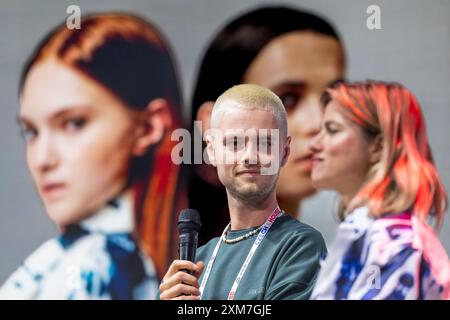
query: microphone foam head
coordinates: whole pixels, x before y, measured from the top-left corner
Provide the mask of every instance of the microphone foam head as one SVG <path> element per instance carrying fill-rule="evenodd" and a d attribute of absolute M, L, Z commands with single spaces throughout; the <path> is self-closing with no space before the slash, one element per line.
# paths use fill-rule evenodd
<path fill-rule="evenodd" d="M 193 209 L 185 209 L 180 212 L 180 213 L 178 221 L 178 227 L 179 233 L 189 232 L 190 231 L 194 231 L 199 232 L 201 227 L 201 222 L 200 215 L 198 211 Z"/>

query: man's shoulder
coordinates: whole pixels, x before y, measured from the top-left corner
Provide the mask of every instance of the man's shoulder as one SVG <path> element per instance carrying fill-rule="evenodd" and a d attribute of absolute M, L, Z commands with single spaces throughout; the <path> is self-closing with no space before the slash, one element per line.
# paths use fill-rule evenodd
<path fill-rule="evenodd" d="M 312 226 L 295 219 L 288 215 L 279 218 L 279 222 L 273 226 L 273 234 L 277 233 L 278 234 L 283 234 L 290 237 L 296 238 L 311 239 L 315 239 L 323 241 L 323 237 L 321 233 L 316 229 Z"/>

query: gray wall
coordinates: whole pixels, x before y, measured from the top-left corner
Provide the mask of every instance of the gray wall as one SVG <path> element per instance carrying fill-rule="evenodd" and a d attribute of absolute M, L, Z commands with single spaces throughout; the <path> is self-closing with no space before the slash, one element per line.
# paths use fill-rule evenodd
<path fill-rule="evenodd" d="M 101 0 L 79 1 L 46 0 L 40 1 L 0 0 L 0 151 L 0 204 L 0 283 L 41 243 L 56 233 L 55 227 L 46 217 L 32 184 L 25 165 L 23 143 L 19 135 L 19 128 L 15 120 L 18 112 L 17 89 L 19 74 L 24 61 L 36 44 L 49 29 L 66 18 L 66 7 L 71 4 L 79 5 L 83 13 L 107 10 L 126 10 L 144 15 L 162 28 L 173 45 L 181 69 L 186 102 L 190 97 L 196 68 L 206 43 L 217 29 L 228 19 L 243 10 L 271 2 L 236 0 L 153 0 L 105 1 Z M 446 187 L 450 189 L 450 137 L 447 123 L 450 117 L 450 1 L 400 0 L 395 1 L 357 0 L 336 1 L 328 0 L 294 0 L 285 2 L 325 15 L 338 27 L 347 48 L 349 65 L 348 77 L 353 80 L 367 79 L 396 80 L 402 82 L 414 92 L 423 106 L 428 126 L 428 133 L 439 171 Z M 322 193 L 305 202 L 302 210 L 304 219 L 323 232 L 329 244 L 333 239 L 336 223 L 333 218 L 333 204 L 336 197 L 331 193 Z M 381 30 L 368 30 L 366 26 L 366 7 L 374 3 L 381 7 Z M 441 238 L 448 252 L 450 252 L 450 219 L 447 219 L 441 233 Z"/>

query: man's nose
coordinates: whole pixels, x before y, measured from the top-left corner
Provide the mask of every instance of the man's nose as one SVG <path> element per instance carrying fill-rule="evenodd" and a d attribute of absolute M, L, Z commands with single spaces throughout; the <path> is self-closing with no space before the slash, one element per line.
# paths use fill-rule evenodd
<path fill-rule="evenodd" d="M 243 157 L 243 162 L 246 164 L 253 165 L 258 164 L 258 158 L 259 160 L 258 153 L 258 149 L 257 142 L 251 139 L 246 143 L 245 150 Z"/>

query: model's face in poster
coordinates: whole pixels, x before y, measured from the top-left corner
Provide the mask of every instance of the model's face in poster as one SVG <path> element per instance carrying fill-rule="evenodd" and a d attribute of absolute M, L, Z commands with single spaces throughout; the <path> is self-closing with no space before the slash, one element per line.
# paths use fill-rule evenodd
<path fill-rule="evenodd" d="M 327 85 L 336 80 L 344 77 L 344 54 L 341 44 L 333 37 L 305 31 L 288 33 L 272 40 L 260 53 L 250 66 L 245 75 L 244 82 L 257 84 L 269 88 L 281 98 L 288 114 L 288 135 L 292 137 L 291 154 L 286 165 L 281 171 L 276 194 L 281 198 L 292 199 L 300 199 L 315 192 L 310 177 L 312 164 L 311 159 L 311 153 L 308 147 L 309 140 L 319 131 L 322 114 L 320 98 Z"/>
<path fill-rule="evenodd" d="M 49 58 L 35 64 L 28 75 L 21 96 L 20 119 L 26 142 L 26 157 L 28 166 L 37 189 L 49 216 L 60 227 L 76 222 L 94 212 L 119 193 L 126 183 L 132 153 L 139 127 L 136 124 L 134 112 L 129 109 L 117 98 L 101 85 L 76 70 Z"/>

